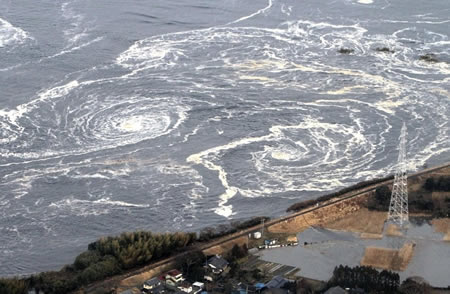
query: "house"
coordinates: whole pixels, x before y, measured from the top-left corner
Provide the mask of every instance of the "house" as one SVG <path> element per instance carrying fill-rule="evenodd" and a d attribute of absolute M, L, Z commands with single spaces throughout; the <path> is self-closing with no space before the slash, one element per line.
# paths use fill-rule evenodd
<path fill-rule="evenodd" d="M 185 281 L 181 281 L 183 282 L 178 283 L 177 288 L 183 292 L 188 293 L 192 292 L 193 289 L 191 284 Z"/>
<path fill-rule="evenodd" d="M 174 269 L 174 270 L 169 271 L 165 276 L 166 283 L 173 286 L 176 286 L 176 284 L 181 282 L 185 280 L 184 279 L 182 273 L 178 270 Z"/>
<path fill-rule="evenodd" d="M 197 287 L 201 289 L 204 289 L 204 283 L 200 282 L 195 282 L 191 285 L 194 287 Z"/>
<path fill-rule="evenodd" d="M 164 286 L 164 285 L 161 284 L 151 289 L 147 289 L 143 288 L 142 291 L 142 293 L 159 294 L 162 294 L 167 292 Z"/>
<path fill-rule="evenodd" d="M 216 255 L 207 260 L 207 267 L 215 274 L 219 274 L 223 272 L 228 266 L 228 261 L 223 258 L 219 255 Z"/>
<path fill-rule="evenodd" d="M 276 276 L 272 278 L 272 280 L 265 284 L 266 287 L 270 289 L 271 288 L 281 288 L 287 283 L 291 281 L 280 276 Z"/>
<path fill-rule="evenodd" d="M 194 282 L 192 285 L 192 294 L 196 294 L 202 291 L 203 291 L 204 287 L 204 283 L 200 282 Z"/>
<path fill-rule="evenodd" d="M 153 278 L 144 282 L 143 287 L 143 289 L 150 290 L 159 286 L 160 284 L 161 286 L 161 280 L 160 280 L 157 278 Z"/>

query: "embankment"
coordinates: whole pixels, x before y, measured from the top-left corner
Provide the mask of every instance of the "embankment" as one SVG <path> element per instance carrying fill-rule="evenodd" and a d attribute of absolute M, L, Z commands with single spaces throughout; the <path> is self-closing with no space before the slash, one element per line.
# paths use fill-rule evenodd
<path fill-rule="evenodd" d="M 377 187 L 392 184 L 392 180 L 387 180 L 366 187 L 350 191 L 337 197 L 318 203 L 312 207 L 309 207 L 295 213 L 271 220 L 265 223 L 265 228 L 271 232 L 276 233 L 297 233 L 306 229 L 311 226 L 323 225 L 337 223 L 337 226 L 342 225 L 338 222 L 348 217 L 357 212 L 360 212 L 367 207 L 367 200 L 369 195 L 374 192 Z M 95 283 L 86 288 L 88 294 L 101 287 L 105 288 L 113 285 L 117 286 L 121 289 L 134 286 L 139 286 L 147 279 L 157 275 L 175 266 L 177 258 L 190 252 L 188 251 L 166 259 L 127 273 L 113 277 L 104 281 Z M 257 225 L 217 239 L 205 244 L 201 244 L 196 248 L 191 250 L 201 250 L 206 254 L 220 254 L 225 252 L 232 248 L 234 244 L 243 244 L 247 242 L 249 234 L 261 229 L 261 225 Z M 431 168 L 409 175 L 410 180 L 416 177 L 427 176 L 436 172 L 442 172 L 449 173 L 450 167 L 450 163 Z M 363 224 L 354 228 L 355 231 L 363 232 L 366 231 L 363 227 L 371 228 L 369 234 L 378 235 L 381 220 L 377 221 L 373 224 Z M 383 215 L 378 217 L 383 220 Z"/>

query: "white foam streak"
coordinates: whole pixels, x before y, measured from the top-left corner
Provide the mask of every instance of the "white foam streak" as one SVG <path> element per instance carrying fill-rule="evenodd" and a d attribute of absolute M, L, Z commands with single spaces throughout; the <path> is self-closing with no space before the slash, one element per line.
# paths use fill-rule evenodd
<path fill-rule="evenodd" d="M 98 37 L 88 42 L 81 44 L 77 46 L 72 47 L 65 49 L 60 52 L 50 56 L 44 58 L 40 60 L 40 62 L 45 59 L 50 59 L 54 58 L 67 54 L 72 53 L 79 50 L 89 46 L 100 41 L 104 39 L 103 35 L 102 37 Z"/>
<path fill-rule="evenodd" d="M 251 18 L 257 15 L 265 13 L 273 6 L 273 0 L 268 0 L 268 5 L 265 7 L 257 11 L 256 12 L 246 16 L 240 18 L 234 21 L 230 22 L 225 25 L 226 26 L 238 23 Z"/>
<path fill-rule="evenodd" d="M 227 173 L 223 167 L 216 162 L 224 152 L 247 145 L 264 142 L 279 142 L 287 137 L 286 132 L 297 130 L 308 130 L 314 133 L 313 135 L 321 140 L 325 140 L 326 144 L 322 147 L 323 159 L 322 164 L 332 165 L 342 160 L 336 156 L 336 148 L 337 142 L 334 142 L 325 135 L 325 131 L 352 137 L 348 144 L 355 146 L 359 146 L 364 145 L 366 140 L 362 134 L 352 127 L 344 128 L 341 125 L 324 123 L 311 118 L 306 118 L 303 122 L 297 125 L 289 126 L 278 125 L 270 127 L 269 134 L 262 136 L 245 138 L 231 142 L 227 144 L 211 148 L 196 154 L 192 154 L 187 158 L 187 162 L 202 165 L 207 168 L 218 173 L 218 179 L 226 191 L 219 196 L 218 206 L 214 212 L 225 217 L 230 217 L 233 213 L 232 205 L 228 204 L 229 200 L 235 196 L 238 192 L 245 196 L 255 197 L 256 195 L 267 194 L 278 192 L 295 191 L 303 189 L 305 187 L 299 187 L 285 177 L 282 178 L 285 186 L 281 188 L 273 187 L 271 189 L 262 182 L 258 183 L 263 187 L 263 191 L 257 191 L 249 189 L 242 189 L 232 185 L 229 182 Z M 305 144 L 298 142 L 299 147 L 303 147 L 306 151 L 297 155 L 295 150 L 290 154 L 285 151 L 275 151 L 270 148 L 265 148 L 264 154 L 270 153 L 275 159 L 288 161 L 301 160 L 304 154 L 309 151 Z M 322 181 L 330 181 L 330 179 L 319 179 L 319 183 Z M 310 165 L 301 167 L 306 168 L 317 163 L 311 163 Z M 317 140 L 316 145 L 321 146 L 321 143 Z M 338 184 L 339 180 L 334 182 Z M 258 170 L 262 170 L 261 166 Z"/>
<path fill-rule="evenodd" d="M 151 206 L 147 204 L 138 204 L 130 203 L 122 201 L 116 201 L 112 200 L 108 197 L 101 198 L 96 200 L 89 200 L 77 199 L 72 197 L 55 202 L 53 202 L 48 206 L 51 208 L 65 211 L 71 214 L 79 216 L 101 215 L 110 213 L 111 209 L 132 208 L 147 208 Z"/>
<path fill-rule="evenodd" d="M 372 4 L 373 2 L 373 0 L 358 0 L 357 2 L 361 4 Z"/>

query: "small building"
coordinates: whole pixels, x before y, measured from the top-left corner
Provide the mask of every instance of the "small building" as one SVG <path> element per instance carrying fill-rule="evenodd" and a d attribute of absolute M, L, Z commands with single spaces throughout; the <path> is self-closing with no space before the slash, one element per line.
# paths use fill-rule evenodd
<path fill-rule="evenodd" d="M 260 239 L 262 236 L 261 232 L 254 232 L 253 234 L 253 238 L 256 239 Z"/>
<path fill-rule="evenodd" d="M 193 289 L 191 284 L 185 281 L 181 281 L 183 282 L 178 283 L 177 288 L 183 292 L 188 293 L 192 292 Z"/>
<path fill-rule="evenodd" d="M 271 240 L 266 240 L 265 239 L 264 244 L 268 246 L 274 245 L 279 241 L 276 239 L 269 239 Z"/>
<path fill-rule="evenodd" d="M 204 283 L 200 282 L 195 282 L 191 285 L 194 287 L 197 287 L 201 289 L 204 289 L 204 285 L 205 287 Z"/>
<path fill-rule="evenodd" d="M 270 289 L 271 288 L 281 288 L 287 283 L 291 281 L 287 279 L 286 279 L 281 276 L 276 276 L 272 278 L 272 280 L 265 284 L 266 287 Z"/>
<path fill-rule="evenodd" d="M 161 284 L 161 285 L 155 287 L 151 289 L 143 289 L 142 293 L 157 294 L 162 294 L 167 293 L 166 289 L 165 289 L 164 285 Z"/>
<path fill-rule="evenodd" d="M 169 271 L 165 276 L 166 283 L 173 286 L 176 286 L 176 284 L 181 282 L 185 280 L 184 279 L 182 273 L 178 270 L 174 269 L 174 270 Z"/>
<path fill-rule="evenodd" d="M 204 276 L 204 280 L 211 282 L 215 281 L 214 280 L 212 276 L 207 274 Z"/>
<path fill-rule="evenodd" d="M 228 266 L 228 261 L 223 258 L 219 255 L 216 255 L 207 260 L 207 267 L 215 274 L 219 274 L 223 272 Z"/>
<path fill-rule="evenodd" d="M 194 282 L 192 285 L 192 294 L 196 294 L 202 291 L 203 291 L 204 287 L 204 283 L 200 282 Z"/>
<path fill-rule="evenodd" d="M 144 282 L 143 286 L 143 290 L 144 289 L 150 290 L 159 286 L 160 284 L 161 286 L 161 280 L 157 278 L 153 278 Z"/>
<path fill-rule="evenodd" d="M 258 290 L 255 286 L 246 284 L 244 283 L 240 283 L 236 286 L 238 286 L 238 291 L 241 293 L 247 293 L 245 294 L 252 293 L 256 293 Z"/>

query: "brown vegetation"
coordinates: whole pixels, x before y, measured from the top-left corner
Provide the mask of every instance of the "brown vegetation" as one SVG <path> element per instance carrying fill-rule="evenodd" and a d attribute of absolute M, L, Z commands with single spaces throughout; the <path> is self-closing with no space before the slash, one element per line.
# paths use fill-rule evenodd
<path fill-rule="evenodd" d="M 386 235 L 391 236 L 403 236 L 403 234 L 400 230 L 398 226 L 394 224 L 389 224 L 386 231 Z"/>
<path fill-rule="evenodd" d="M 323 225 L 354 213 L 360 209 L 366 206 L 365 201 L 366 203 L 367 194 L 361 194 L 359 196 L 341 201 L 303 214 L 298 215 L 272 225 L 268 226 L 268 230 L 271 232 L 280 233 L 298 233 L 303 231 L 312 226 L 319 225 Z"/>
<path fill-rule="evenodd" d="M 364 255 L 360 263 L 365 266 L 371 266 L 377 268 L 392 270 L 400 271 L 404 271 L 407 267 L 413 255 L 414 251 L 415 244 L 411 243 L 406 243 L 402 248 L 398 250 L 385 248 L 371 247 L 367 247 Z"/>
<path fill-rule="evenodd" d="M 209 255 L 222 254 L 229 251 L 236 245 L 243 246 L 241 245 L 247 244 L 248 238 L 247 236 L 243 236 L 241 237 L 224 242 L 217 245 L 209 248 L 203 251 L 205 255 Z"/>
<path fill-rule="evenodd" d="M 434 219 L 433 218 L 432 223 L 436 231 L 444 234 L 444 236 L 443 240 L 446 241 L 450 241 L 450 218 L 441 218 L 439 219 Z"/>
<path fill-rule="evenodd" d="M 353 232 L 376 235 L 381 234 L 383 231 L 384 223 L 387 217 L 387 213 L 378 211 L 370 211 L 366 208 L 361 208 L 353 213 L 325 224 L 324 223 L 324 227 L 329 229 L 342 230 Z M 368 237 L 372 235 L 366 235 Z"/>

